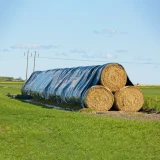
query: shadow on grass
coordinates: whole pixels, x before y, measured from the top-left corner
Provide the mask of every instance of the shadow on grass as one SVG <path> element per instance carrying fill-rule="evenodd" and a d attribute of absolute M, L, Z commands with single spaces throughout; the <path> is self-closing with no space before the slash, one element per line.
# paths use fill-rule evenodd
<path fill-rule="evenodd" d="M 36 99 L 31 96 L 21 95 L 20 94 L 16 95 L 14 95 L 9 93 L 5 96 L 11 97 L 9 98 L 13 98 L 25 103 L 30 103 L 39 107 L 39 106 L 46 109 L 54 109 L 70 111 L 79 112 L 84 112 L 88 113 L 93 112 L 98 113 L 98 112 L 91 110 L 93 109 L 87 108 L 83 108 L 79 105 L 75 104 L 71 103 L 73 104 L 66 104 L 58 103 L 60 104 L 53 102 L 55 101 L 40 99 Z M 145 101 L 144 105 L 143 106 L 138 112 L 142 112 L 148 114 L 160 114 L 160 111 L 154 108 L 150 107 L 149 106 L 148 101 Z M 119 112 L 113 108 L 115 107 L 113 107 L 108 111 L 115 111 Z"/>
<path fill-rule="evenodd" d="M 82 107 L 75 104 L 58 104 L 50 100 L 36 99 L 31 96 L 25 95 L 19 95 L 21 94 L 15 95 L 9 93 L 5 96 L 9 96 L 7 97 L 12 98 L 20 101 L 26 103 L 30 103 L 37 106 L 41 106 L 42 108 L 49 109 L 54 109 L 52 108 L 60 110 L 73 111 L 77 112 L 78 111 L 81 109 L 82 109 Z"/>

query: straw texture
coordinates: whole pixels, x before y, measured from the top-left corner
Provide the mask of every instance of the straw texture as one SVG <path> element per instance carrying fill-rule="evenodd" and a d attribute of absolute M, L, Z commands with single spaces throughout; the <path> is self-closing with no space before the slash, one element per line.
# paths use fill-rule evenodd
<path fill-rule="evenodd" d="M 114 106 L 117 110 L 121 111 L 125 111 L 134 112 L 139 111 L 141 109 L 144 102 L 144 97 L 140 89 L 133 86 L 127 86 L 125 87 L 124 87 L 116 92 L 115 93 L 114 95 L 115 99 Z"/>
<path fill-rule="evenodd" d="M 114 63 L 106 65 L 102 71 L 100 79 L 100 83 L 104 86 L 109 88 L 112 92 L 114 92 L 125 86 L 127 81 L 127 76 L 126 72 L 122 66 L 118 64 Z"/>
<path fill-rule="evenodd" d="M 112 106 L 114 102 L 114 97 L 112 93 L 109 89 L 105 87 L 100 85 L 96 85 L 96 86 L 91 87 L 88 91 L 86 95 L 85 102 L 86 107 L 90 108 L 97 111 L 108 111 Z"/>

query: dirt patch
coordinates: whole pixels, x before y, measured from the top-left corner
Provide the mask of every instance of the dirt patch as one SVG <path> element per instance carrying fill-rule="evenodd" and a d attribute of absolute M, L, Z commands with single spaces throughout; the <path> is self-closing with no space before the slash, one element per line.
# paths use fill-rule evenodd
<path fill-rule="evenodd" d="M 116 111 L 111 111 L 101 112 L 91 111 L 83 110 L 82 108 L 81 112 L 83 113 L 94 114 L 99 116 L 103 116 L 116 118 L 123 119 L 134 120 L 138 120 L 145 121 L 143 120 L 155 121 L 159 121 L 160 119 L 160 114 L 159 112 L 155 113 L 151 112 L 152 113 L 146 112 L 132 112 Z"/>

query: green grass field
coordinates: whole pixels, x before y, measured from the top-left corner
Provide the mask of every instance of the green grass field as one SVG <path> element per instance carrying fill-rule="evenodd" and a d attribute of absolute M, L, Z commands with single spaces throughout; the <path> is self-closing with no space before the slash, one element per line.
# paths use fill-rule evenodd
<path fill-rule="evenodd" d="M 145 98 L 145 102 L 143 106 L 144 109 L 153 109 L 157 111 L 160 111 L 160 86 L 142 86 L 140 87 L 139 87 L 143 92 Z"/>
<path fill-rule="evenodd" d="M 156 121 L 128 120 L 112 118 L 101 116 L 85 114 L 80 113 L 54 109 L 48 109 L 41 106 L 23 102 L 15 99 L 11 99 L 6 96 L 7 93 L 17 94 L 20 93 L 21 84 L 10 84 L 0 83 L 0 156 L 0 160 L 48 160 L 52 159 L 61 160 L 128 160 L 160 160 L 160 121 Z M 160 93 L 159 89 L 150 89 L 142 88 L 145 96 L 155 98 L 160 97 Z M 155 93 L 153 97 L 153 93 Z"/>

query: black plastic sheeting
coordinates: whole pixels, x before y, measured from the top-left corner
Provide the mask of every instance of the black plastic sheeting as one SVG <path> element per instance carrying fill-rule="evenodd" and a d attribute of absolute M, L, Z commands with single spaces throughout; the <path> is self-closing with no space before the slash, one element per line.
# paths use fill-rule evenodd
<path fill-rule="evenodd" d="M 55 102 L 58 104 L 74 104 L 78 105 L 82 107 L 85 107 L 84 103 L 85 97 L 86 94 L 88 89 L 93 86 L 99 84 L 101 73 L 103 69 L 107 64 L 102 65 L 92 66 L 82 67 L 70 68 L 60 69 L 56 69 L 44 71 L 39 71 L 33 72 L 29 79 L 27 81 L 24 85 L 21 90 L 23 95 L 28 95 L 32 96 L 36 98 L 48 100 Z M 127 84 L 125 85 L 133 85 L 127 76 Z"/>

